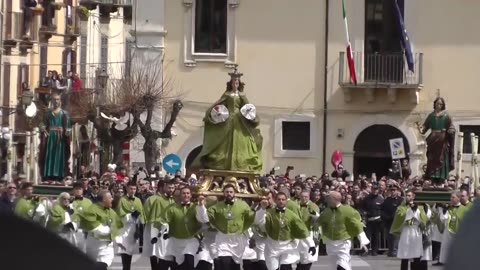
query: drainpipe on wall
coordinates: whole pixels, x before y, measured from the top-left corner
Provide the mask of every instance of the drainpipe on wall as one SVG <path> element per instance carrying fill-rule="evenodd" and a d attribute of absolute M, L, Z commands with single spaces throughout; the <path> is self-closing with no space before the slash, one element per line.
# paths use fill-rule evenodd
<path fill-rule="evenodd" d="M 325 51 L 324 57 L 325 61 L 324 80 L 324 86 L 323 109 L 323 146 L 322 157 L 323 165 L 322 167 L 323 173 L 327 173 L 326 168 L 326 154 L 327 148 L 326 150 L 327 142 L 327 120 L 328 112 L 327 114 L 328 104 L 327 92 L 328 83 L 327 85 L 328 73 L 328 59 L 329 49 L 328 45 L 329 37 L 329 4 L 330 0 L 325 0 L 325 37 L 324 41 Z"/>

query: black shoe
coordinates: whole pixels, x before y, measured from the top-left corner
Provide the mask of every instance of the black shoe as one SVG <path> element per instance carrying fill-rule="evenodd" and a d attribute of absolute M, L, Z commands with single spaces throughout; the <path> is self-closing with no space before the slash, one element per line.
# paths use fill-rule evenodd
<path fill-rule="evenodd" d="M 372 256 L 377 256 L 378 254 L 378 252 L 376 251 L 371 251 L 370 254 Z"/>
<path fill-rule="evenodd" d="M 438 262 L 431 265 L 435 266 L 442 266 L 445 264 Z"/>

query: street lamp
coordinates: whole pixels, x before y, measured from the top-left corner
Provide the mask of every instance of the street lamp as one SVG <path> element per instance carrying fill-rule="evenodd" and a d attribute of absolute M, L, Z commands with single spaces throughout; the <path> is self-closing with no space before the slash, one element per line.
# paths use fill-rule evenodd
<path fill-rule="evenodd" d="M 100 87 L 102 90 L 106 87 L 109 77 L 108 72 L 107 74 L 105 70 L 102 70 L 97 73 L 97 77 L 98 83 Z"/>
<path fill-rule="evenodd" d="M 25 90 L 27 91 L 24 91 L 22 96 L 21 97 L 21 104 L 25 107 L 27 107 L 31 105 L 33 100 L 34 96 L 33 92 L 29 90 Z"/>

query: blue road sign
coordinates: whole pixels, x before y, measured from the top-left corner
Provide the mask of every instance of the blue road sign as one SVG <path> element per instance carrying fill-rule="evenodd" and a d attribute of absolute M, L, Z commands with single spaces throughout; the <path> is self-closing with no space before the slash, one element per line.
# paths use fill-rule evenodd
<path fill-rule="evenodd" d="M 174 154 L 167 154 L 169 155 L 165 156 L 162 162 L 163 163 L 163 167 L 167 173 L 173 174 L 178 170 L 180 170 L 182 165 L 182 161 L 178 155 Z"/>

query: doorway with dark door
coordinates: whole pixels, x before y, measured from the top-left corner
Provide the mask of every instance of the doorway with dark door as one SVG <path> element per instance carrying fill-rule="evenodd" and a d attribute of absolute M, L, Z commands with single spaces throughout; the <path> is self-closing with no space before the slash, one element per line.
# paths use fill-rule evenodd
<path fill-rule="evenodd" d="M 403 138 L 405 152 L 408 154 L 410 150 L 407 138 L 405 136 L 401 131 L 394 127 L 389 125 L 372 125 L 363 130 L 357 137 L 354 146 L 354 169 L 353 171 L 356 178 L 359 175 L 365 175 L 366 177 L 370 177 L 374 172 L 379 180 L 382 176 L 387 176 L 389 170 L 392 166 L 392 162 L 389 139 Z"/>

